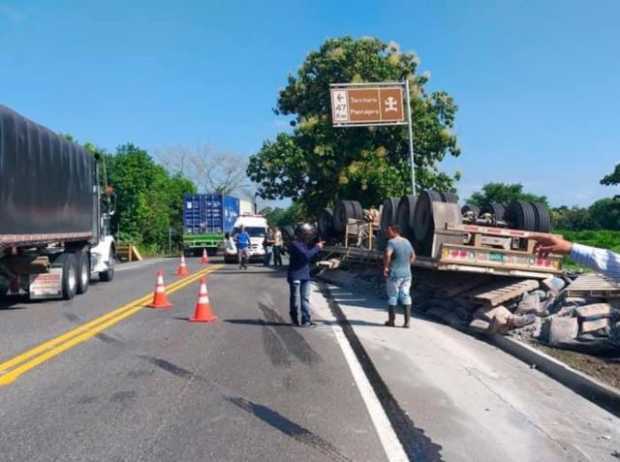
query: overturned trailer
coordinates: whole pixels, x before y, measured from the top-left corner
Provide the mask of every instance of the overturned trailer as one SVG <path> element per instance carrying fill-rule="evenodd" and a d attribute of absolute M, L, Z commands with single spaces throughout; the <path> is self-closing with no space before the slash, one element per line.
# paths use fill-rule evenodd
<path fill-rule="evenodd" d="M 384 200 L 379 222 L 366 221 L 361 206 L 354 201 L 338 201 L 333 213 L 326 208 L 319 220 L 319 232 L 330 244 L 324 248 L 327 255 L 340 255 L 346 259 L 370 262 L 380 260 L 385 241 L 384 232 L 389 224 L 398 224 L 404 237 L 411 241 L 418 255 L 414 266 L 438 270 L 493 274 L 507 276 L 545 278 L 550 275 L 561 273 L 561 257 L 556 255 L 541 257 L 535 253 L 535 238 L 550 231 L 549 213 L 543 205 L 524 202 L 515 202 L 507 205 L 493 204 L 482 210 L 470 206 L 458 207 L 458 198 L 455 194 L 424 191 L 418 196 L 406 196 L 400 199 L 392 198 Z"/>

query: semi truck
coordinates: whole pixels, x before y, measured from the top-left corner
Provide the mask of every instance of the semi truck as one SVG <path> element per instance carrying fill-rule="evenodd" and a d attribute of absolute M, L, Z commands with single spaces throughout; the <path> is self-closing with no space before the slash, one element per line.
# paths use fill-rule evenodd
<path fill-rule="evenodd" d="M 115 242 L 110 229 L 110 222 L 115 209 L 113 195 L 101 176 L 101 161 L 78 145 L 0 104 L 0 296 L 13 295 L 27 296 L 31 299 L 59 298 L 70 299 L 87 291 L 92 276 L 102 281 L 110 281 L 114 278 Z"/>
<path fill-rule="evenodd" d="M 215 255 L 223 243 L 225 233 L 232 232 L 236 220 L 239 215 L 240 203 L 238 198 L 217 193 L 209 193 L 205 194 L 188 194 L 184 196 L 183 219 L 184 230 L 183 235 L 183 248 L 186 256 L 202 254 L 204 248 L 211 255 Z"/>

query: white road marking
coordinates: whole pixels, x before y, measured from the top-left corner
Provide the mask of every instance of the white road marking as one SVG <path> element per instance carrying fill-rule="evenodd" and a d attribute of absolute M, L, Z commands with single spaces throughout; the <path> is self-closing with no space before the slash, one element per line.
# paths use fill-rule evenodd
<path fill-rule="evenodd" d="M 332 330 L 353 376 L 358 389 L 364 402 L 387 457 L 390 462 L 408 462 L 409 459 L 392 426 L 373 388 L 363 370 L 341 327 L 333 316 L 328 306 L 321 306 L 320 314 L 322 318 L 326 318 L 330 321 Z M 315 289 L 315 294 L 321 294 Z M 315 303 L 313 308 L 317 307 Z"/>

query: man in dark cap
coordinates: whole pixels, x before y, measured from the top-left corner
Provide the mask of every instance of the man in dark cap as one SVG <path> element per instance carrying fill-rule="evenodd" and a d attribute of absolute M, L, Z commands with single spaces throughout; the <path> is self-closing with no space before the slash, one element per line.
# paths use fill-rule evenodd
<path fill-rule="evenodd" d="M 298 226 L 295 231 L 295 238 L 288 247 L 289 257 L 289 265 L 287 279 L 290 291 L 290 314 L 293 325 L 300 325 L 303 327 L 309 327 L 314 326 L 311 320 L 309 299 L 310 295 L 310 263 L 313 257 L 317 255 L 323 247 L 323 241 L 312 245 L 312 241 L 315 233 L 312 225 L 306 223 Z M 298 310 L 301 309 L 301 324 L 299 323 Z"/>

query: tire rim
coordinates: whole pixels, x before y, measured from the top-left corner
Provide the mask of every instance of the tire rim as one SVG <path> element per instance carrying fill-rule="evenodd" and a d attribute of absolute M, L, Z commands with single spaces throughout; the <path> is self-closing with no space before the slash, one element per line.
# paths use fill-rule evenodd
<path fill-rule="evenodd" d="M 74 292 L 77 283 L 76 272 L 74 268 L 70 268 L 68 272 L 67 282 L 68 288 L 70 292 Z"/>

